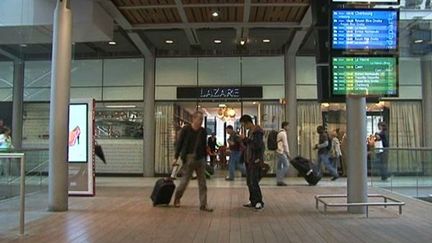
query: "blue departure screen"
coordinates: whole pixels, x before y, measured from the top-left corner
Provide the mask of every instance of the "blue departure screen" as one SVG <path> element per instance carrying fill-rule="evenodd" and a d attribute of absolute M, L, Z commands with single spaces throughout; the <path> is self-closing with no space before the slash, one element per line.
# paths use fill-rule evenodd
<path fill-rule="evenodd" d="M 336 50 L 393 50 L 397 49 L 398 14 L 397 10 L 333 10 L 332 17 L 332 48 Z"/>

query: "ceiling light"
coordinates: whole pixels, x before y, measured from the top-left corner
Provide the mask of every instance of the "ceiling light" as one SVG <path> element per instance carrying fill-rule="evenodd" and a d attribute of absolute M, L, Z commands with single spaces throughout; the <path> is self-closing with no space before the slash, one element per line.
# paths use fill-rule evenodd
<path fill-rule="evenodd" d="M 20 44 L 21 47 L 27 47 L 27 44 Z"/>
<path fill-rule="evenodd" d="M 216 44 L 220 44 L 223 42 L 221 40 L 217 39 L 215 39 L 214 42 Z"/>
<path fill-rule="evenodd" d="M 263 43 L 270 43 L 271 42 L 270 39 L 263 39 L 263 41 L 262 39 Z"/>
<path fill-rule="evenodd" d="M 424 40 L 418 39 L 419 40 L 415 40 L 414 43 L 419 44 L 424 42 Z"/>
<path fill-rule="evenodd" d="M 245 40 L 241 40 L 240 43 L 240 45 L 243 45 L 241 46 L 245 45 L 246 41 Z"/>
<path fill-rule="evenodd" d="M 118 44 L 114 41 L 109 41 L 108 44 L 111 45 L 115 45 Z"/>
<path fill-rule="evenodd" d="M 174 41 L 172 40 L 165 40 L 165 43 L 168 44 L 174 44 Z"/>
<path fill-rule="evenodd" d="M 220 14 L 216 11 L 215 10 L 212 14 L 213 17 L 218 17 L 219 15 Z"/>

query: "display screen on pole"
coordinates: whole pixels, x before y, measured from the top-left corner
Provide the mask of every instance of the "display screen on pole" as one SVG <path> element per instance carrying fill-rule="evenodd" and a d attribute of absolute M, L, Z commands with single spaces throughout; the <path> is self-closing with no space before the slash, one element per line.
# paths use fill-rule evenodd
<path fill-rule="evenodd" d="M 332 87 L 332 94 L 336 96 L 343 95 L 384 96 L 398 96 L 398 71 L 397 58 L 393 57 L 333 57 L 331 65 Z"/>
<path fill-rule="evenodd" d="M 388 51 L 397 50 L 398 44 L 398 21 L 399 17 L 398 10 L 366 9 L 345 9 L 341 10 L 332 10 L 332 28 L 331 41 L 333 50 L 349 51 L 368 50 L 381 50 Z"/>
<path fill-rule="evenodd" d="M 88 104 L 70 104 L 69 109 L 69 115 L 68 148 L 69 148 L 68 159 L 69 162 L 77 162 L 81 163 L 88 162 L 88 131 L 87 127 L 88 123 Z"/>

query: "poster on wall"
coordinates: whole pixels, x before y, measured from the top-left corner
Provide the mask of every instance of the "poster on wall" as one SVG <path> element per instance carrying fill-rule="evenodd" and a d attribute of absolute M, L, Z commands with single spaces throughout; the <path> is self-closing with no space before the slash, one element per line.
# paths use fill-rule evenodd
<path fill-rule="evenodd" d="M 80 163 L 84 163 L 88 162 L 88 128 L 87 130 L 88 122 L 88 104 L 70 104 L 69 113 L 69 135 L 68 142 L 69 148 L 68 161 L 72 163 L 75 162 Z"/>

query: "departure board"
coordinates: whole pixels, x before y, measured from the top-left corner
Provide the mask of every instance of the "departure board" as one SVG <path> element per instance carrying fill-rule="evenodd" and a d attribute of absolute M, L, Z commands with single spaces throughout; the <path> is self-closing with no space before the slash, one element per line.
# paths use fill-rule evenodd
<path fill-rule="evenodd" d="M 332 90 L 333 95 L 345 95 L 349 94 L 354 95 L 377 96 L 398 96 L 398 91 L 397 60 L 395 57 L 333 57 L 331 66 L 332 68 Z"/>
<path fill-rule="evenodd" d="M 398 42 L 398 10 L 379 10 L 375 9 L 367 10 L 354 10 L 356 9 L 349 10 L 343 9 L 345 10 L 333 10 L 332 15 L 332 48 L 335 50 L 396 50 Z"/>
<path fill-rule="evenodd" d="M 399 0 L 332 0 L 332 2 L 339 3 L 387 3 L 385 4 L 389 3 L 394 4 L 399 3 Z"/>

